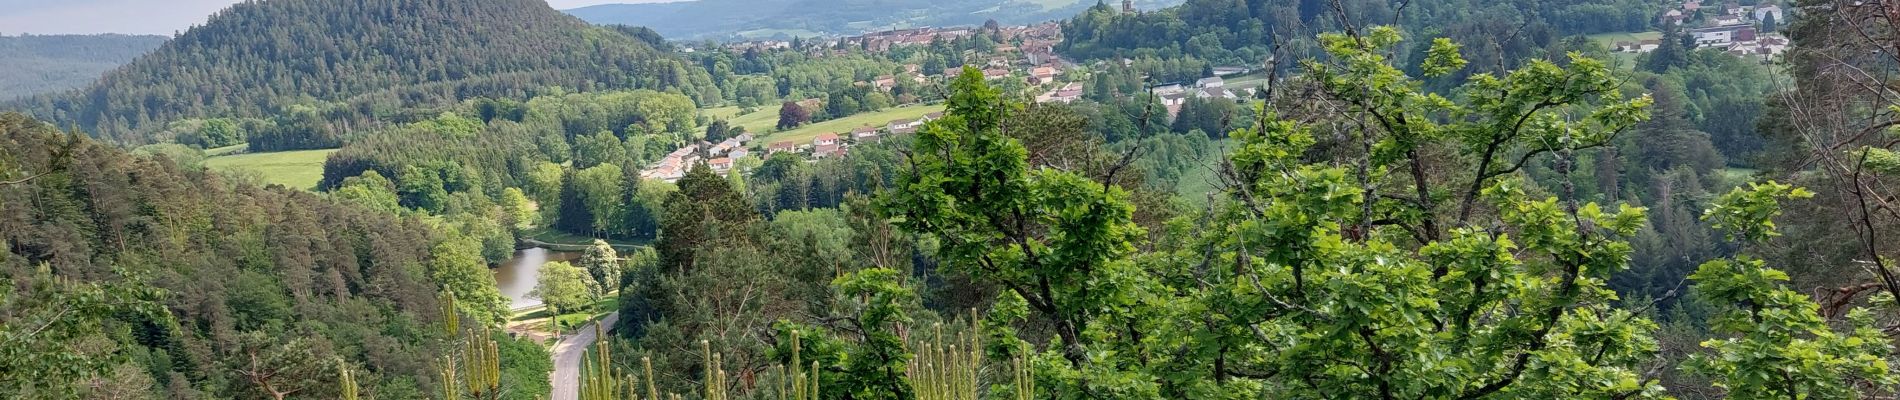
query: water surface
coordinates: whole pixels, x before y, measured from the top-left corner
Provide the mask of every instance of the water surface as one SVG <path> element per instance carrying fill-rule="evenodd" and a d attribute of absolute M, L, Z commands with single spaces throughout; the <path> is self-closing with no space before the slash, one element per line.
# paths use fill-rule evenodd
<path fill-rule="evenodd" d="M 509 299 L 511 310 L 540 305 L 542 301 L 537 297 L 529 296 L 538 279 L 540 267 L 547 262 L 560 261 L 571 261 L 579 258 L 582 253 L 557 251 L 537 247 L 517 251 L 514 256 L 492 269 L 500 292 Z"/>

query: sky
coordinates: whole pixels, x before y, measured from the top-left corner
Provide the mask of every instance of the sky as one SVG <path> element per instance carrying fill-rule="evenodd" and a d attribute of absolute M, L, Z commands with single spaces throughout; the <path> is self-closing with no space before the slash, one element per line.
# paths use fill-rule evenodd
<path fill-rule="evenodd" d="M 15 35 L 24 33 L 39 34 L 74 34 L 113 33 L 169 35 L 183 31 L 193 25 L 202 24 L 209 15 L 241 0 L 0 0 L 0 34 Z M 598 4 L 656 2 L 668 0 L 547 0 L 555 9 L 568 9 Z"/>

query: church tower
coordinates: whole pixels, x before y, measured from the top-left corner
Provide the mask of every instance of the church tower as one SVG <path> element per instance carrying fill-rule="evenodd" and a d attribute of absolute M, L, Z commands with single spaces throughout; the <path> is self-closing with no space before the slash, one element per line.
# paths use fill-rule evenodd
<path fill-rule="evenodd" d="M 1122 0 L 1122 13 L 1136 13 L 1133 5 L 1133 0 Z"/>

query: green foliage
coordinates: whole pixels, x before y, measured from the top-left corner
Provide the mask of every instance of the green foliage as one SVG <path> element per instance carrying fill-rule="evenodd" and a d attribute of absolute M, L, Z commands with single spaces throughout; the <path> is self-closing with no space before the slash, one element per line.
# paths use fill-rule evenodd
<path fill-rule="evenodd" d="M 504 392 L 500 345 L 486 323 L 463 330 L 454 344 L 455 350 L 450 354 L 437 359 L 437 371 L 441 384 L 439 395 L 443 399 L 501 399 Z M 542 385 L 530 383 L 530 387 Z"/>
<path fill-rule="evenodd" d="M 1102 185 L 1070 172 L 1046 169 L 1029 172 L 1024 147 L 1001 133 L 999 123 L 1014 107 L 1000 102 L 975 69 L 969 67 L 952 83 L 949 110 L 944 119 L 933 121 L 918 133 L 911 170 L 899 178 L 897 190 L 886 192 L 880 204 L 897 219 L 894 224 L 910 231 L 927 234 L 941 241 L 937 252 L 946 268 L 994 283 L 1027 301 L 1028 306 L 1052 324 L 1056 339 L 1049 346 L 1060 349 L 1061 365 L 1044 364 L 1044 368 L 1059 369 L 1067 385 L 1083 385 L 1078 378 L 1089 375 L 1092 383 L 1117 382 L 1136 386 L 1115 389 L 1154 393 L 1131 375 L 1104 367 L 1115 363 L 1088 347 L 1102 325 L 1131 310 L 1125 306 L 1139 294 L 1131 291 L 1143 281 L 1136 265 L 1126 258 L 1135 250 L 1131 242 L 1143 233 L 1130 221 L 1132 209 L 1120 188 Z M 1073 393 L 1094 392 L 1093 387 Z"/>
<path fill-rule="evenodd" d="M 1120 190 L 1059 170 L 1028 170 L 1022 145 L 995 132 L 996 123 L 1015 111 L 970 71 L 953 83 L 949 115 L 920 131 L 910 170 L 883 202 L 901 227 L 939 239 L 944 266 L 1003 288 L 1046 324 L 1050 339 L 1033 362 L 1036 380 L 1061 396 L 1150 398 L 1163 396 L 1312 397 L 1331 395 L 1449 398 L 1498 396 L 1519 398 L 1658 396 L 1661 389 L 1641 374 L 1641 364 L 1655 353 L 1654 324 L 1604 303 L 1615 298 L 1602 281 L 1626 265 L 1631 249 L 1624 241 L 1645 223 L 1642 209 L 1626 206 L 1613 211 L 1553 198 L 1536 200 L 1514 180 L 1499 180 L 1517 167 L 1498 167 L 1502 155 L 1568 154 L 1574 148 L 1604 144 L 1614 133 L 1642 119 L 1647 100 L 1616 101 L 1615 81 L 1602 64 L 1576 56 L 1566 67 L 1538 60 L 1501 78 L 1478 75 L 1458 100 L 1418 91 L 1422 85 L 1385 61 L 1381 50 L 1401 42 L 1395 28 L 1372 28 L 1366 36 L 1324 35 L 1321 40 L 1338 64 L 1305 63 L 1326 94 L 1367 110 L 1382 131 L 1363 139 L 1371 152 L 1341 163 L 1306 160 L 1316 140 L 1307 125 L 1265 114 L 1255 128 L 1235 132 L 1232 198 L 1188 243 L 1155 255 L 1137 253 L 1132 243 L 1144 233 L 1128 221 L 1132 208 Z M 1431 181 L 1386 171 L 1416 168 L 1419 148 L 1434 145 L 1460 146 L 1478 167 L 1466 201 L 1496 209 L 1497 232 L 1463 227 L 1440 231 L 1436 220 L 1464 225 L 1472 217 L 1429 206 L 1443 191 L 1430 190 Z M 1458 64 L 1455 47 L 1441 45 L 1431 68 L 1442 75 Z M 1378 189 L 1416 190 L 1418 202 L 1396 203 Z M 1008 326 L 994 326 L 1008 344 Z M 1381 218 L 1404 222 L 1374 225 Z"/>
<path fill-rule="evenodd" d="M 320 348 L 313 339 L 302 337 L 283 339 L 269 337 L 261 332 L 249 332 L 240 336 L 232 347 L 224 349 L 242 357 L 246 361 L 234 366 L 234 373 L 244 378 L 249 386 L 247 392 L 258 398 L 284 398 L 292 394 L 305 394 L 330 387 L 322 384 L 322 380 L 330 376 L 331 368 L 324 362 L 333 359 L 328 357 L 328 349 Z"/>
<path fill-rule="evenodd" d="M 1746 255 L 1704 263 L 1690 278 L 1696 281 L 1695 292 L 1711 301 L 1727 306 L 1711 322 L 1712 331 L 1726 336 L 1701 343 L 1712 352 L 1692 355 L 1685 367 L 1692 372 L 1712 377 L 1716 386 L 1726 389 L 1730 399 L 1826 398 L 1862 398 L 1862 387 L 1885 388 L 1900 382 L 1885 359 L 1893 354 L 1891 342 L 1875 325 L 1872 313 L 1861 308 L 1849 312 L 1842 331 L 1836 331 L 1820 313 L 1818 305 L 1806 294 L 1786 288 L 1787 273 L 1766 267 L 1766 262 Z M 1781 213 L 1779 200 L 1812 197 L 1812 193 L 1788 185 L 1769 182 L 1738 188 L 1716 200 L 1705 218 L 1712 219 L 1735 240 L 1758 244 L 1779 234 L 1770 220 Z"/>
<path fill-rule="evenodd" d="M 368 208 L 394 213 L 399 213 L 404 209 L 401 205 L 394 184 L 375 171 L 365 171 L 362 175 L 345 179 L 339 188 L 331 192 L 337 198 L 356 203 Z"/>
<path fill-rule="evenodd" d="M 907 378 L 911 356 L 904 340 L 898 334 L 898 329 L 911 321 L 905 309 L 917 300 L 916 295 L 898 282 L 899 272 L 890 269 L 872 268 L 854 272 L 838 278 L 834 283 L 840 294 L 862 299 L 862 306 L 858 309 L 855 324 L 861 331 L 857 346 L 846 359 L 843 373 L 850 377 L 835 388 L 851 398 L 858 399 L 906 400 L 914 398 L 916 392 Z"/>
<path fill-rule="evenodd" d="M 459 116 L 452 112 L 444 112 L 431 119 L 403 126 L 402 129 L 422 133 L 442 135 L 452 137 L 466 137 L 474 135 L 484 130 L 483 121 Z"/>
<path fill-rule="evenodd" d="M 336 360 L 336 367 L 338 375 L 340 396 L 340 400 L 358 400 L 360 388 L 355 379 L 355 374 L 350 365 L 341 360 Z"/>
<path fill-rule="evenodd" d="M 83 140 L 74 141 L 51 126 L 17 114 L 0 114 L 0 155 L 7 181 L 34 178 L 0 186 L 0 214 L 8 232 L 0 251 L 0 276 L 10 277 L 0 298 L 0 383 L 0 390 L 26 390 L 53 398 L 139 396 L 170 398 L 257 398 L 261 389 L 242 374 L 253 366 L 239 338 L 262 337 L 248 346 L 263 352 L 304 348 L 313 351 L 297 366 L 313 384 L 295 396 L 339 398 L 333 361 L 337 356 L 363 368 L 356 377 L 366 395 L 398 399 L 435 384 L 428 362 L 440 349 L 435 328 L 438 285 L 429 278 L 429 249 L 438 232 L 419 218 L 399 216 L 300 190 L 256 187 Z M 44 264 L 59 284 L 38 287 L 35 270 Z M 493 285 L 476 253 L 476 278 Z M 75 395 L 62 389 L 96 383 L 106 383 Z M 17 389 L 18 379 L 32 379 L 32 389 Z M 7 392 L 0 398 L 43 398 Z"/>
<path fill-rule="evenodd" d="M 578 310 L 593 303 L 592 299 L 600 295 L 595 290 L 596 282 L 587 271 L 566 262 L 556 261 L 542 264 L 536 286 L 529 295 L 539 297 L 552 311 L 552 315 L 567 314 Z"/>
<path fill-rule="evenodd" d="M 574 177 L 574 184 L 581 201 L 593 217 L 592 226 L 596 232 L 605 231 L 612 227 L 619 219 L 623 188 L 622 184 L 623 170 L 619 166 L 611 164 L 604 164 L 581 170 Z"/>
<path fill-rule="evenodd" d="M 590 289 L 593 296 L 602 296 L 621 287 L 623 261 L 610 244 L 603 240 L 595 240 L 591 245 L 585 249 L 579 262 L 581 267 L 590 275 L 590 279 L 594 284 Z"/>
<path fill-rule="evenodd" d="M 516 230 L 528 230 L 539 226 L 540 220 L 535 204 L 520 188 L 510 187 L 503 190 L 502 194 L 497 201 L 502 209 L 503 215 L 507 217 L 508 225 Z"/>
<path fill-rule="evenodd" d="M 1726 231 L 1730 240 L 1749 242 L 1761 242 L 1780 235 L 1773 220 L 1781 214 L 1780 198 L 1800 199 L 1810 198 L 1814 194 L 1805 189 L 1769 181 L 1764 183 L 1750 183 L 1747 188 L 1737 187 L 1717 198 L 1713 206 L 1701 217 L 1711 222 L 1713 226 Z"/>
<path fill-rule="evenodd" d="M 50 269 L 43 265 L 29 275 L 20 276 L 21 282 L 0 287 L 0 316 L 6 316 L 0 323 L 0 397 L 17 398 L 54 398 L 79 396 L 81 379 L 104 375 L 126 360 L 125 354 L 107 349 L 86 349 L 85 343 L 94 342 L 106 333 L 107 322 L 121 315 L 135 315 L 163 323 L 171 322 L 158 302 L 163 291 L 141 287 L 144 283 L 137 281 L 101 284 L 76 282 L 73 278 L 56 276 Z M 175 326 L 159 325 L 159 329 L 175 329 Z"/>
<path fill-rule="evenodd" d="M 548 377 L 553 368 L 551 356 L 546 348 L 529 337 L 516 338 L 505 332 L 496 331 L 491 335 L 497 344 L 497 355 L 499 359 L 499 386 L 506 389 L 501 392 L 500 399 L 519 400 L 532 400 L 545 398 L 544 394 L 551 390 L 551 384 Z"/>
<path fill-rule="evenodd" d="M 200 126 L 187 137 L 178 138 L 179 143 L 194 144 L 206 149 L 229 146 L 245 143 L 247 136 L 235 120 L 225 118 L 205 119 Z"/>
<path fill-rule="evenodd" d="M 1340 23 L 1361 27 L 1379 24 L 1397 24 L 1413 31 L 1449 35 L 1452 42 L 1466 44 L 1468 60 L 1481 60 L 1487 69 L 1495 59 L 1500 69 L 1517 67 L 1517 61 L 1540 56 L 1564 36 L 1596 33 L 1646 31 L 1662 11 L 1661 4 L 1632 0 L 1599 1 L 1587 0 L 1563 0 L 1532 3 L 1455 0 L 1410 3 L 1367 0 L 1330 1 L 1326 0 L 1275 1 L 1267 0 L 1187 0 L 1178 6 L 1137 13 L 1121 13 L 1112 2 L 1102 2 L 1063 22 L 1064 42 L 1057 47 L 1063 54 L 1083 59 L 1117 59 L 1134 56 L 1205 60 L 1223 65 L 1260 65 L 1274 56 L 1276 48 L 1287 54 L 1317 53 L 1317 45 L 1307 36 L 1316 25 L 1340 30 Z M 1423 40 L 1409 45 L 1401 53 L 1424 55 L 1440 45 Z M 1440 76 L 1430 70 L 1451 65 L 1428 60 L 1420 70 L 1427 76 Z M 1344 9 L 1335 13 L 1335 4 Z M 1160 78 L 1161 82 L 1180 79 Z"/>
<path fill-rule="evenodd" d="M 437 243 L 430 252 L 429 271 L 434 280 L 453 295 L 457 308 L 470 318 L 483 323 L 502 322 L 509 315 L 506 300 L 499 292 L 482 256 L 480 243 L 468 238 L 450 238 Z"/>
<path fill-rule="evenodd" d="M 164 157 L 179 165 L 183 170 L 196 170 L 203 169 L 206 156 L 204 151 L 180 144 L 166 143 L 141 146 L 134 149 L 132 153 L 142 155 Z"/>

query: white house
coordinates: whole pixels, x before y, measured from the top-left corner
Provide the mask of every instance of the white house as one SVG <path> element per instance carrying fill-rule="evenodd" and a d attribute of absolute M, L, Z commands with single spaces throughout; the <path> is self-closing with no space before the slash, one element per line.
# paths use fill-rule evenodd
<path fill-rule="evenodd" d="M 1233 92 L 1220 87 L 1209 87 L 1196 92 L 1196 97 L 1204 99 L 1212 99 L 1216 98 L 1232 100 L 1239 98 Z"/>
<path fill-rule="evenodd" d="M 816 146 L 834 146 L 838 144 L 839 136 L 834 133 L 824 133 L 815 137 L 812 143 Z"/>

